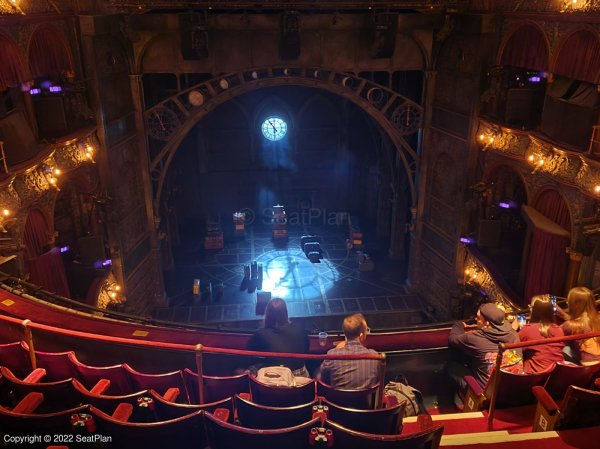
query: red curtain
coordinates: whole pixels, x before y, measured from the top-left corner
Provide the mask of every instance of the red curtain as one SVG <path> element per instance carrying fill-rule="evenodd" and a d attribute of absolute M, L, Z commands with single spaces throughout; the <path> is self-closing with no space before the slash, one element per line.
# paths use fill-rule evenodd
<path fill-rule="evenodd" d="M 503 51 L 500 63 L 502 65 L 546 71 L 548 70 L 548 49 L 544 38 L 541 32 L 536 28 L 532 26 L 522 26 L 511 35 Z"/>
<path fill-rule="evenodd" d="M 66 297 L 70 297 L 70 293 L 61 253 L 58 248 L 52 248 L 51 250 L 35 258 L 28 261 L 30 276 L 29 281 L 34 284 L 38 285 L 46 290 Z"/>
<path fill-rule="evenodd" d="M 49 245 L 49 232 L 47 223 L 43 214 L 38 209 L 33 209 L 29 214 L 26 223 L 24 232 L 25 254 L 27 261 L 30 276 L 29 281 L 49 291 L 66 297 L 70 297 L 70 293 L 63 262 L 59 249 L 53 248 L 48 251 Z"/>
<path fill-rule="evenodd" d="M 538 294 L 551 293 L 561 295 L 564 287 L 568 256 L 565 250 L 569 243 L 569 239 L 563 236 L 548 233 L 540 229 L 534 229 L 529 252 L 527 271 L 527 280 L 524 295 L 524 305 L 529 303 L 531 297 Z"/>
<path fill-rule="evenodd" d="M 26 223 L 24 231 L 25 255 L 28 260 L 33 259 L 41 255 L 46 251 L 49 240 L 49 234 L 47 222 L 43 214 L 38 209 L 33 209 L 29 214 Z"/>
<path fill-rule="evenodd" d="M 4 91 L 11 87 L 14 87 L 29 79 L 23 64 L 19 50 L 15 43 L 0 34 L 0 92 Z"/>
<path fill-rule="evenodd" d="M 570 230 L 571 224 L 570 213 L 566 203 L 557 191 L 549 189 L 543 192 L 538 198 L 534 207 L 540 213 L 568 231 Z"/>
<path fill-rule="evenodd" d="M 29 64 L 31 73 L 33 78 L 48 77 L 60 77 L 64 72 L 72 70 L 71 57 L 68 45 L 60 30 L 50 25 L 38 27 L 31 39 L 29 47 Z"/>
<path fill-rule="evenodd" d="M 570 242 L 569 238 L 550 233 L 539 229 L 534 229 L 532 236 L 527 263 L 527 275 L 523 302 L 528 303 L 532 295 L 550 293 L 561 295 L 563 290 L 568 260 L 566 249 Z M 571 224 L 570 214 L 566 203 L 556 190 L 547 190 L 540 195 L 535 205 L 535 209 L 566 230 L 570 230 Z"/>
<path fill-rule="evenodd" d="M 571 35 L 565 42 L 559 53 L 553 72 L 573 79 L 589 82 L 593 84 L 600 84 L 599 68 L 600 66 L 600 43 L 594 34 L 586 30 L 582 30 Z"/>

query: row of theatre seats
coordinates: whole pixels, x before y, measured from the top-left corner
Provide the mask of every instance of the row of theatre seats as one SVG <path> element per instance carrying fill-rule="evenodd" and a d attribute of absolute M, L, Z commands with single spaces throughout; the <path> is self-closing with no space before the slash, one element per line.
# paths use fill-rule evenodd
<path fill-rule="evenodd" d="M 362 390 L 339 390 L 315 380 L 296 387 L 271 387 L 263 385 L 247 374 L 220 377 L 202 376 L 188 369 L 160 374 L 141 373 L 124 364 L 107 367 L 90 366 L 79 361 L 73 352 L 56 353 L 35 351 L 35 369 L 31 362 L 29 349 L 24 342 L 0 344 L 0 432 L 12 438 L 18 435 L 64 435 L 65 441 L 52 441 L 61 447 L 154 448 L 164 447 L 185 448 L 306 448 L 318 446 L 340 448 L 436 448 L 441 445 L 464 449 L 474 443 L 486 444 L 486 448 L 541 448 L 596 447 L 600 437 L 600 393 L 591 389 L 600 372 L 600 366 L 582 367 L 560 364 L 539 375 L 517 375 L 501 371 L 495 383 L 467 395 L 473 402 L 467 413 L 412 417 L 404 417 L 405 403 L 386 396 L 382 408 L 373 408 L 378 386 Z M 496 407 L 508 407 L 498 416 L 491 432 L 487 415 L 477 410 L 489 399 L 491 385 L 496 386 Z M 533 405 L 518 407 L 533 399 L 534 394 L 546 414 L 536 413 L 536 422 L 532 422 Z M 35 440 L 29 447 L 47 448 L 51 445 Z M 585 432 L 567 429 L 585 427 Z M 558 433 L 552 431 L 552 426 L 562 431 Z"/>

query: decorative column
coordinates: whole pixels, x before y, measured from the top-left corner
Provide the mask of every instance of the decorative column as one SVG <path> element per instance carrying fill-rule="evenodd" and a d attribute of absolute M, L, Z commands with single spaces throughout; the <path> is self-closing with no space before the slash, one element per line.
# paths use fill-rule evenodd
<path fill-rule="evenodd" d="M 569 260 L 565 282 L 564 293 L 565 297 L 568 294 L 569 290 L 577 285 L 579 277 L 579 274 L 583 257 L 582 253 L 575 251 L 570 247 L 565 250 L 569 255 Z"/>

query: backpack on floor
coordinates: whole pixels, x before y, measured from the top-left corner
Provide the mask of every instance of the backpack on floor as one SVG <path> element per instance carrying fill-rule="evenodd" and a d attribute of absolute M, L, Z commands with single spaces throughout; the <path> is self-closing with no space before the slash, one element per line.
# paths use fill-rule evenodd
<path fill-rule="evenodd" d="M 294 376 L 290 368 L 282 366 L 271 366 L 267 367 L 259 368 L 256 378 L 257 381 L 263 384 L 271 386 L 295 386 Z"/>
<path fill-rule="evenodd" d="M 422 393 L 417 389 L 409 385 L 405 377 L 400 375 L 396 379 L 396 381 L 390 381 L 385 385 L 384 390 L 385 395 L 392 395 L 396 397 L 399 403 L 406 401 L 405 416 L 416 416 L 420 414 L 428 414 L 427 410 L 424 404 Z"/>

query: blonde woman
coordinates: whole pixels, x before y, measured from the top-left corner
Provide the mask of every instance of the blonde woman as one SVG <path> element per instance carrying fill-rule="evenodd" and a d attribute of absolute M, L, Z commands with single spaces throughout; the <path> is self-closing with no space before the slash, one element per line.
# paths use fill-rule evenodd
<path fill-rule="evenodd" d="M 521 342 L 564 336 L 563 330 L 554 321 L 554 311 L 553 306 L 548 295 L 537 295 L 532 297 L 530 307 L 531 313 L 529 321 L 518 333 Z M 554 363 L 564 360 L 563 351 L 564 343 L 560 342 L 552 343 L 527 347 L 523 348 L 524 372 L 529 373 L 539 372 L 544 370 Z"/>
<path fill-rule="evenodd" d="M 567 313 L 558 307 L 557 313 L 566 320 L 561 326 L 565 335 L 575 335 L 592 332 L 596 332 L 600 331 L 600 317 L 596 309 L 595 296 L 591 290 L 585 287 L 575 287 L 569 291 L 567 299 L 569 312 Z M 572 351 L 574 361 L 583 365 L 587 365 L 600 363 L 600 337 L 571 341 L 569 345 Z"/>

